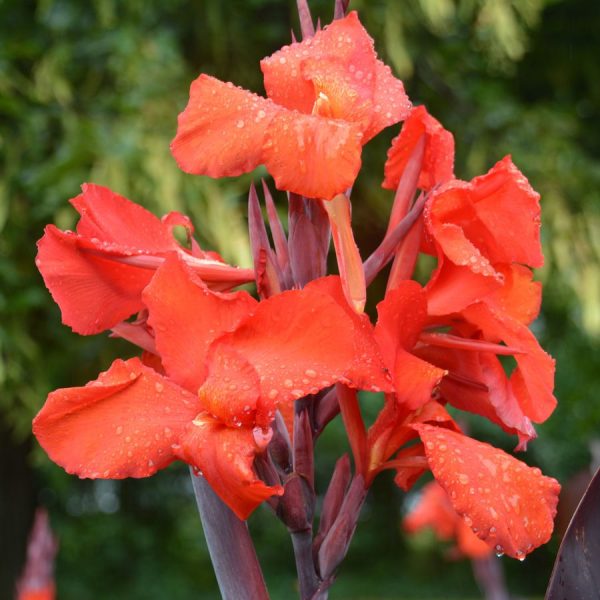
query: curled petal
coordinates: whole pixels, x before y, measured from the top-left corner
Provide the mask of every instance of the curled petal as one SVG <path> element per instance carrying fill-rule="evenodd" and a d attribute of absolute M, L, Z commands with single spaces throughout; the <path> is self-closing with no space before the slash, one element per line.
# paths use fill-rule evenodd
<path fill-rule="evenodd" d="M 456 264 L 469 266 L 474 272 L 492 275 L 489 264 L 518 262 L 535 268 L 543 265 L 540 241 L 540 214 L 539 195 L 531 187 L 528 181 L 507 156 L 499 162 L 485 175 L 475 178 L 469 183 L 454 180 L 445 185 L 433 194 L 425 212 L 425 222 L 430 233 L 448 257 Z"/>
<path fill-rule="evenodd" d="M 48 225 L 43 236 L 38 243 L 38 252 L 36 263 L 53 298 L 60 308 L 63 322 L 76 332 L 85 335 L 95 334 L 110 328 L 142 309 L 141 293 L 154 273 L 150 270 L 116 262 L 102 256 L 99 241 L 92 242 L 72 233 L 59 231 L 54 225 Z M 88 250 L 98 246 L 98 253 L 94 254 Z"/>
<path fill-rule="evenodd" d="M 99 249 L 116 252 L 120 254 L 132 254 L 141 252 L 155 254 L 181 249 L 172 234 L 172 223 L 181 224 L 185 223 L 193 231 L 187 217 L 178 213 L 171 213 L 167 221 L 162 221 L 143 207 L 115 193 L 108 188 L 93 184 L 83 184 L 81 194 L 70 201 L 81 216 L 77 228 L 77 233 L 86 238 L 95 238 L 102 243 Z"/>
<path fill-rule="evenodd" d="M 432 363 L 444 368 L 451 374 L 443 379 L 440 386 L 440 392 L 445 401 L 462 410 L 483 416 L 502 427 L 505 431 L 519 436 L 518 449 L 524 449 L 528 441 L 536 437 L 536 433 L 530 420 L 525 414 L 514 393 L 502 365 L 496 356 L 488 352 L 463 351 L 427 346 L 417 349 L 417 354 Z M 482 384 L 477 386 L 470 382 Z"/>
<path fill-rule="evenodd" d="M 387 189 L 396 189 L 410 157 L 421 136 L 426 136 L 426 142 L 421 171 L 418 182 L 418 188 L 428 191 L 436 185 L 446 182 L 454 177 L 454 139 L 451 133 L 442 127 L 440 123 L 427 112 L 425 106 L 420 106 L 412 109 L 402 128 L 401 133 L 393 140 L 387 156 L 387 160 L 384 168 L 385 176 L 383 187 Z"/>
<path fill-rule="evenodd" d="M 504 553 L 512 557 L 522 559 L 535 548 L 547 542 L 551 536 L 560 486 L 556 480 L 542 475 L 539 469 L 530 467 L 500 450 L 449 430 L 423 424 L 414 426 L 424 443 L 426 455 L 435 478 L 446 491 L 454 508 L 479 537 L 495 547 L 496 553 Z"/>
<path fill-rule="evenodd" d="M 265 500 L 274 495 L 283 495 L 282 486 L 268 486 L 257 477 L 253 469 L 254 458 L 258 451 L 252 429 L 244 427 L 237 429 L 227 427 L 207 415 L 198 415 L 187 428 L 177 455 L 183 460 L 197 469 L 206 479 L 212 488 L 240 519 L 244 520 Z"/>
<path fill-rule="evenodd" d="M 485 339 L 493 341 L 502 340 L 505 344 L 522 351 L 514 356 L 517 365 L 510 377 L 509 382 L 524 414 L 535 422 L 544 422 L 555 409 L 557 402 L 553 394 L 555 367 L 555 360 L 541 348 L 536 338 L 526 326 L 508 315 L 495 311 L 482 302 L 471 306 L 463 312 L 465 319 L 474 324 L 480 329 Z"/>
<path fill-rule="evenodd" d="M 330 199 L 346 190 L 353 184 L 361 165 L 362 134 L 357 126 L 345 121 L 302 114 L 290 111 L 280 111 L 271 121 L 266 133 L 263 149 L 263 157 L 265 165 L 275 181 L 277 188 L 312 198 Z"/>
<path fill-rule="evenodd" d="M 148 322 L 154 330 L 156 346 L 168 375 L 178 384 L 191 391 L 196 392 L 206 376 L 206 355 L 211 342 L 224 332 L 233 330 L 254 308 L 257 303 L 250 295 L 245 292 L 222 294 L 210 291 L 202 281 L 178 258 L 171 255 L 157 271 L 151 283 L 144 291 L 143 300 L 149 311 Z"/>
<path fill-rule="evenodd" d="M 189 102 L 186 108 L 179 116 L 177 134 L 171 144 L 171 150 L 181 169 L 190 173 L 214 177 L 235 176 L 251 171 L 263 162 L 261 144 L 270 121 L 279 109 L 270 101 L 233 85 L 202 74 L 192 83 Z"/>
<path fill-rule="evenodd" d="M 136 357 L 127 361 L 116 360 L 108 371 L 100 374 L 99 378 L 83 387 L 59 389 L 49 395 L 46 403 L 33 421 L 33 431 L 39 442 L 52 460 L 69 472 L 83 478 L 105 478 L 146 477 L 165 467 L 175 459 L 172 445 L 177 443 L 185 424 L 191 421 L 200 408 L 197 398 L 144 365 Z"/>

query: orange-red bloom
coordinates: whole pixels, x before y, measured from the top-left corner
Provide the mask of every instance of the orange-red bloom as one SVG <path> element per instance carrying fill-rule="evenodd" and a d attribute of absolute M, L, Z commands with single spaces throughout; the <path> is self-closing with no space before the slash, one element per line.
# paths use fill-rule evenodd
<path fill-rule="evenodd" d="M 193 226 L 187 217 L 175 212 L 170 213 L 161 220 L 145 209 L 104 187 L 92 184 L 84 184 L 80 195 L 70 201 L 80 214 L 76 232 L 62 231 L 53 225 L 48 225 L 43 236 L 39 241 L 36 263 L 52 296 L 61 309 L 63 322 L 82 335 L 98 333 L 112 327 L 142 309 L 141 293 L 167 255 L 175 252 L 201 275 L 210 287 L 219 290 L 226 290 L 253 279 L 253 271 L 227 266 L 216 253 L 203 252 L 193 240 L 191 250 L 179 245 L 171 230 L 176 226 L 184 226 L 191 240 Z"/>
<path fill-rule="evenodd" d="M 285 47 L 261 62 L 268 99 L 203 74 L 192 83 L 189 103 L 179 118 L 177 134 L 170 147 L 181 168 L 187 172 L 218 177 L 240 175 L 264 163 L 279 188 L 308 197 L 330 199 L 352 186 L 360 167 L 361 146 L 384 128 L 403 119 L 411 107 L 402 84 L 376 56 L 372 40 L 360 23 L 355 11 L 345 18 L 335 21 L 311 38 Z"/>
<path fill-rule="evenodd" d="M 436 535 L 442 540 L 456 540 L 455 556 L 466 556 L 473 559 L 484 558 L 493 552 L 493 547 L 476 536 L 464 520 L 454 509 L 446 492 L 436 481 L 431 481 L 423 487 L 419 501 L 404 518 L 403 525 L 406 531 L 414 533 L 426 528 L 432 528 Z"/>
<path fill-rule="evenodd" d="M 166 377 L 143 365 L 139 359 L 117 361 L 95 381 L 83 387 L 58 390 L 50 394 L 45 405 L 34 421 L 34 433 L 51 458 L 69 472 L 91 478 L 146 477 L 179 458 L 201 471 L 213 488 L 240 518 L 246 518 L 258 504 L 271 495 L 283 493 L 281 486 L 268 486 L 255 475 L 252 464 L 256 455 L 264 451 L 271 435 L 270 426 L 277 408 L 339 381 L 365 389 L 389 389 L 389 379 L 377 356 L 367 354 L 368 341 L 345 310 L 327 295 L 314 289 L 285 292 L 258 304 L 245 291 L 225 295 L 209 290 L 182 260 L 172 255 L 161 265 L 142 296 Z"/>

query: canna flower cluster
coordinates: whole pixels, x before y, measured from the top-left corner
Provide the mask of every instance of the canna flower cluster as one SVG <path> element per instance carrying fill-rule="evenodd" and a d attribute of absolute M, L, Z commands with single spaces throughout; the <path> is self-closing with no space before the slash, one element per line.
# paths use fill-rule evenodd
<path fill-rule="evenodd" d="M 447 406 L 484 417 L 515 437 L 520 451 L 536 436 L 534 425 L 548 419 L 556 404 L 553 394 L 554 363 L 528 329 L 540 310 L 541 290 L 531 270 L 542 265 L 539 196 L 508 156 L 470 183 L 454 177 L 454 137 L 421 106 L 412 108 L 401 83 L 377 57 L 373 43 L 354 11 L 300 42 L 294 42 L 261 61 L 267 95 L 266 99 L 203 74 L 194 82 L 171 149 L 183 171 L 213 177 L 236 176 L 263 164 L 290 202 L 287 233 L 280 220 L 267 185 L 264 189 L 272 246 L 254 187 L 249 194 L 249 222 L 254 270 L 226 265 L 217 254 L 199 248 L 190 219 L 174 212 L 160 219 L 106 188 L 88 184 L 72 203 L 81 216 L 75 233 L 49 226 L 39 244 L 37 265 L 68 326 L 82 335 L 110 332 L 140 347 L 140 357 L 117 361 L 88 385 L 53 391 L 32 424 L 35 435 L 52 460 L 80 478 L 148 477 L 176 460 L 188 463 L 242 520 L 266 501 L 292 532 L 311 531 L 316 500 L 313 475 L 315 441 L 329 422 L 341 412 L 354 459 L 340 458 L 325 496 L 318 530 L 312 543 L 315 578 L 325 590 L 345 553 L 369 487 L 381 470 L 392 469 L 398 486 L 408 491 L 422 474 L 430 470 L 463 524 L 486 547 L 519 559 L 550 539 L 560 484 L 503 451 L 463 434 Z M 378 249 L 362 262 L 350 226 L 350 190 L 359 172 L 361 147 L 385 127 L 405 121 L 388 154 L 382 186 L 395 192 L 388 230 Z M 375 323 L 362 311 L 369 283 L 392 260 L 393 265 Z M 361 415 L 360 390 L 385 394 L 385 404 L 368 430 Z M 411 278 L 420 253 L 434 256 L 437 264 L 424 287 Z M 325 273 L 331 235 L 335 244 L 340 276 Z M 255 280 L 259 299 L 234 287 Z M 182 246 L 173 236 L 173 226 L 184 226 L 188 243 Z M 500 357 L 512 356 L 516 367 L 507 374 Z"/>

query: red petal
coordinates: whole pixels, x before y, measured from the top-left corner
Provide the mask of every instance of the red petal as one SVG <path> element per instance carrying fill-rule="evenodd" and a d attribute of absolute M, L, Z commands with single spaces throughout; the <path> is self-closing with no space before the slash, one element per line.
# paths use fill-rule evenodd
<path fill-rule="evenodd" d="M 499 449 L 445 429 L 427 425 L 414 425 L 424 443 L 429 463 L 435 477 L 448 494 L 455 509 L 473 529 L 478 536 L 494 546 L 497 552 L 521 559 L 535 548 L 547 542 L 551 536 L 560 486 L 556 480 L 543 476 L 538 469 L 529 467 Z"/>
<path fill-rule="evenodd" d="M 175 257 L 171 255 L 157 271 L 151 283 L 144 291 L 143 300 L 149 311 L 148 323 L 154 330 L 157 349 L 167 373 L 178 384 L 191 391 L 196 392 L 206 377 L 206 354 L 211 343 L 224 332 L 233 330 L 243 318 L 251 312 L 257 303 L 251 296 L 245 292 L 222 294 L 210 291 L 192 270 Z"/>
<path fill-rule="evenodd" d="M 77 233 L 87 238 L 95 238 L 104 243 L 101 247 L 109 250 L 114 246 L 125 247 L 124 250 L 135 251 L 142 250 L 146 253 L 162 253 L 180 249 L 179 245 L 173 237 L 170 226 L 141 206 L 113 192 L 108 188 L 93 184 L 84 184 L 82 187 L 83 193 L 70 201 L 80 214 L 81 218 L 77 225 Z M 188 219 L 182 215 L 175 213 L 179 219 Z"/>
<path fill-rule="evenodd" d="M 388 363 L 392 365 L 395 361 L 394 356 L 398 349 L 411 350 L 415 345 L 427 319 L 427 309 L 425 295 L 420 285 L 414 281 L 404 281 L 396 288 L 388 292 L 383 301 L 377 305 L 378 320 L 375 329 L 375 336 Z"/>
<path fill-rule="evenodd" d="M 495 312 L 504 313 L 525 325 L 529 325 L 538 315 L 540 310 L 542 289 L 541 283 L 532 281 L 533 272 L 523 265 L 513 264 L 509 266 L 497 265 L 496 269 L 504 275 L 504 285 L 488 295 L 484 299 L 485 303 L 492 308 Z"/>
<path fill-rule="evenodd" d="M 478 303 L 463 311 L 463 316 L 481 330 L 484 338 L 493 341 L 501 340 L 506 344 L 523 352 L 514 356 L 517 365 L 510 378 L 510 385 L 525 415 L 535 422 L 543 422 L 550 416 L 556 405 L 556 400 L 553 394 L 555 366 L 555 361 L 542 349 L 534 336 L 526 326 L 507 315 L 494 311 L 482 303 Z"/>
<path fill-rule="evenodd" d="M 310 289 L 290 291 L 272 297 L 260 303 L 253 315 L 246 320 L 232 333 L 226 335 L 215 342 L 215 352 L 221 344 L 228 344 L 248 360 L 258 373 L 261 381 L 261 400 L 256 424 L 265 425 L 272 421 L 274 409 L 277 403 L 289 403 L 307 394 L 314 393 L 339 381 L 357 387 L 372 387 L 387 381 L 376 356 L 356 356 L 355 347 L 364 348 L 364 343 L 355 340 L 356 330 L 352 321 L 338 304 L 326 295 Z M 366 372 L 364 381 L 356 381 Z"/>
<path fill-rule="evenodd" d="M 356 12 L 352 12 L 347 17 L 335 21 L 309 39 L 286 46 L 277 52 L 261 61 L 267 95 L 278 104 L 305 113 L 311 113 L 319 91 L 324 91 L 336 107 L 335 116 L 347 120 L 354 120 L 352 109 L 355 105 L 357 96 L 363 96 L 370 102 L 374 85 L 375 53 L 373 49 L 373 41 L 360 23 Z M 335 81 L 343 81 L 342 88 L 330 84 L 332 73 Z M 320 68 L 313 70 L 320 63 Z M 346 82 L 343 75 L 347 76 Z"/>
<path fill-rule="evenodd" d="M 43 236 L 38 243 L 38 252 L 36 263 L 53 298 L 61 309 L 63 322 L 71 327 L 74 331 L 83 335 L 95 334 L 110 328 L 142 308 L 141 293 L 154 273 L 150 270 L 122 264 L 82 250 L 88 244 L 78 235 L 62 232 L 52 225 L 48 225 Z"/>
<path fill-rule="evenodd" d="M 519 436 L 519 449 L 524 449 L 528 441 L 537 436 L 529 418 L 525 415 L 513 392 L 501 363 L 494 354 L 479 352 L 450 350 L 452 349 L 427 346 L 417 349 L 419 356 L 449 371 L 451 376 L 444 378 L 440 386 L 441 394 L 445 401 L 462 410 L 483 416 L 502 427 L 505 431 Z M 463 380 L 481 383 L 481 388 L 463 382 Z"/>
<path fill-rule="evenodd" d="M 339 276 L 327 276 L 312 281 L 307 284 L 305 289 L 317 291 L 332 297 L 350 319 L 353 330 L 352 337 L 354 345 L 354 353 L 355 359 L 351 371 L 348 376 L 350 381 L 348 385 L 355 388 L 376 391 L 392 391 L 391 382 L 385 368 L 378 344 L 374 336 L 374 329 L 367 315 L 358 313 L 351 307 L 346 299 Z"/>
<path fill-rule="evenodd" d="M 467 186 L 462 182 L 454 182 L 452 192 L 440 193 L 438 197 L 434 192 L 429 203 L 425 207 L 425 222 L 431 234 L 444 255 L 456 265 L 468 268 L 475 274 L 502 281 L 501 275 L 496 272 L 488 257 L 489 253 L 489 246 L 494 242 L 489 240 L 481 241 L 485 236 L 490 237 L 486 229 L 481 226 L 480 231 L 465 231 L 464 223 L 476 222 L 476 217 L 473 213 L 472 207 L 468 205 L 464 194 L 457 191 L 462 186 Z M 459 224 L 451 222 L 442 222 L 437 213 L 440 205 L 446 208 L 450 207 L 454 204 L 455 211 L 462 211 Z M 456 206 L 460 202 L 464 203 L 462 207 Z M 477 229 L 475 224 L 471 229 Z M 471 238 L 466 234 L 471 232 Z M 448 189 L 447 186 L 441 189 Z"/>
<path fill-rule="evenodd" d="M 378 317 L 375 334 L 386 363 L 392 374 L 397 397 L 399 401 L 405 403 L 408 409 L 418 409 L 430 400 L 433 389 L 440 381 L 446 372 L 409 353 L 415 344 L 427 318 L 424 293 L 418 283 L 411 281 L 400 282 L 399 287 L 387 293 L 385 299 L 377 305 Z"/>
<path fill-rule="evenodd" d="M 527 180 L 511 161 L 509 156 L 498 163 L 485 175 L 475 178 L 470 182 L 452 181 L 434 193 L 426 208 L 426 224 L 431 234 L 446 254 L 455 264 L 468 266 L 475 272 L 492 275 L 490 264 L 516 262 L 538 267 L 543 264 L 540 242 L 540 216 L 539 195 L 532 189 Z"/>
<path fill-rule="evenodd" d="M 247 519 L 254 509 L 266 499 L 274 495 L 283 495 L 282 486 L 266 486 L 255 474 L 253 468 L 254 457 L 258 451 L 252 430 L 248 428 L 232 429 L 219 423 L 207 415 L 199 415 L 188 427 L 179 450 L 180 458 L 195 467 L 201 472 L 213 489 L 241 520 Z"/>
<path fill-rule="evenodd" d="M 411 103 L 405 92 L 403 82 L 392 75 L 390 68 L 379 60 L 376 60 L 375 69 L 375 84 L 372 101 L 373 111 L 371 124 L 364 134 L 364 144 L 383 129 L 400 121 L 407 117 L 411 108 Z"/>
<path fill-rule="evenodd" d="M 52 460 L 69 472 L 83 478 L 105 478 L 146 477 L 165 467 L 175 459 L 171 445 L 176 443 L 186 423 L 190 422 L 200 409 L 197 398 L 142 364 L 138 358 L 125 361 L 118 360 L 96 380 L 83 387 L 56 390 L 49 395 L 46 403 L 33 421 L 33 431 L 41 445 Z"/>
<path fill-rule="evenodd" d="M 474 272 L 469 266 L 458 266 L 440 254 L 438 266 L 431 277 L 425 288 L 427 296 L 427 310 L 430 315 L 448 315 L 462 310 L 472 304 L 486 298 L 493 292 L 502 288 L 503 282 L 503 271 L 490 270 L 483 273 Z"/>
<path fill-rule="evenodd" d="M 507 156 L 496 164 L 487 174 L 472 180 L 472 199 L 477 215 L 483 226 L 493 233 L 495 244 L 493 251 L 493 262 L 516 262 L 526 264 L 532 267 L 543 267 L 543 257 L 540 242 L 540 196 L 530 185 L 527 179 Z"/>
<path fill-rule="evenodd" d="M 427 136 L 423 163 L 418 183 L 419 188 L 427 191 L 436 185 L 446 182 L 454 177 L 454 139 L 451 133 L 442 127 L 440 123 L 427 112 L 425 106 L 420 106 L 412 109 L 410 115 L 405 122 L 400 133 L 393 141 L 387 155 L 387 160 L 384 168 L 385 176 L 383 188 L 396 190 L 409 158 L 422 134 Z"/>
<path fill-rule="evenodd" d="M 373 76 L 369 77 L 369 81 L 364 77 L 364 73 L 372 73 L 374 69 L 373 55 L 371 50 L 371 54 L 357 53 L 360 57 L 352 67 L 352 73 L 348 73 L 348 66 L 338 60 L 332 59 L 307 59 L 303 66 L 303 75 L 313 83 L 316 99 L 312 114 L 346 121 L 356 124 L 361 132 L 367 129 L 371 122 L 373 111 L 372 99 L 373 89 Z M 360 73 L 360 79 L 355 78 Z"/>
<path fill-rule="evenodd" d="M 262 162 L 262 142 L 269 123 L 278 109 L 272 102 L 240 88 L 203 74 L 192 83 L 189 102 L 186 108 L 179 116 L 177 134 L 171 144 L 171 150 L 181 169 L 189 173 L 214 177 L 234 176 L 251 171 Z"/>
<path fill-rule="evenodd" d="M 257 373 L 250 363 L 233 348 L 225 344 L 220 344 L 209 353 L 208 362 L 208 376 L 197 393 L 204 409 L 213 416 L 230 427 L 252 426 L 255 421 L 255 415 L 260 392 L 260 381 Z"/>
<path fill-rule="evenodd" d="M 277 188 L 312 198 L 331 199 L 336 195 L 345 191 L 353 184 L 361 165 L 362 135 L 358 126 L 341 120 L 331 119 L 288 111 L 281 111 L 272 120 L 266 133 L 263 149 L 264 162 L 269 172 L 274 178 Z"/>

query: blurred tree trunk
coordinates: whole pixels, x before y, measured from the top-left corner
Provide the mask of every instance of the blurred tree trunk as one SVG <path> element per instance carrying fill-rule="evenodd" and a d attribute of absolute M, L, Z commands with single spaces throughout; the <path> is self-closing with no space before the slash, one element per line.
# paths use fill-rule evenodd
<path fill-rule="evenodd" d="M 15 442 L 5 424 L 6 418 L 0 413 L 0 580 L 0 598 L 9 600 L 14 597 L 16 581 L 24 564 L 28 534 L 32 524 L 35 507 L 35 498 L 33 474 L 28 461 L 31 445 L 30 439 L 20 443 Z"/>

